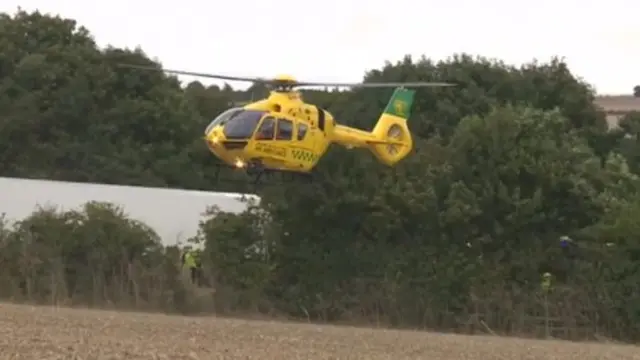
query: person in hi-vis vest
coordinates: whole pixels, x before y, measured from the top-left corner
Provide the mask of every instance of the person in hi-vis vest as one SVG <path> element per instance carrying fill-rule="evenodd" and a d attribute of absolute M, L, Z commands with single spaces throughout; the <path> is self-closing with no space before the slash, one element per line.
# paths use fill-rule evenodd
<path fill-rule="evenodd" d="M 182 257 L 183 266 L 189 268 L 191 282 L 195 284 L 197 280 L 197 261 L 193 250 L 189 249 L 185 249 L 185 251 Z"/>

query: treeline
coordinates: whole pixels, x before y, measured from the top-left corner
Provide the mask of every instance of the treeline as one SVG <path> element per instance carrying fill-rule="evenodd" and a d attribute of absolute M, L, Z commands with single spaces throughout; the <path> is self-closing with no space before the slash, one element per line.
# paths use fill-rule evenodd
<path fill-rule="evenodd" d="M 616 129 L 608 131 L 604 112 L 595 106 L 593 88 L 573 75 L 561 59 L 514 66 L 490 59 L 460 53 L 442 61 L 408 58 L 365 73 L 364 81 L 449 81 L 461 84 L 455 88 L 419 89 L 410 125 L 414 133 L 415 152 L 395 169 L 381 166 L 367 153 L 334 148 L 319 162 L 319 182 L 258 190 L 262 201 L 240 215 L 214 212 L 202 220 L 198 241 L 204 244 L 203 261 L 206 290 L 194 288 L 181 278 L 178 249 L 163 249 L 152 230 L 129 220 L 104 205 L 90 204 L 81 212 L 39 212 L 1 235 L 3 272 L 1 294 L 6 298 L 185 311 L 255 312 L 320 321 L 372 323 L 402 327 L 459 330 L 469 327 L 497 333 L 532 334 L 539 330 L 539 316 L 563 325 L 565 331 L 553 335 L 574 338 L 608 337 L 628 341 L 640 339 L 639 271 L 640 241 L 640 113 L 627 114 Z M 118 68 L 118 62 L 158 66 L 140 50 L 98 49 L 87 31 L 69 19 L 21 12 L 0 17 L 0 175 L 195 189 L 244 191 L 243 185 L 215 183 L 212 164 L 215 160 L 200 141 L 203 128 L 216 114 L 252 94 L 193 82 L 183 89 L 173 76 Z M 327 108 L 343 123 L 370 129 L 392 91 L 363 89 L 346 92 L 307 91 L 305 98 Z M 541 282 L 545 273 L 551 274 L 550 282 Z"/>
<path fill-rule="evenodd" d="M 201 289 L 187 281 L 180 260 L 184 249 L 197 247 L 192 238 L 181 248 L 174 246 L 164 247 L 156 232 L 145 224 L 127 217 L 122 209 L 107 203 L 89 202 L 79 209 L 63 211 L 55 208 L 40 208 L 28 217 L 16 222 L 0 221 L 0 263 L 4 267 L 0 277 L 0 299 L 70 306 L 79 305 L 179 312 L 187 314 L 215 310 L 211 291 Z M 207 235 L 207 229 L 203 227 L 203 235 Z"/>

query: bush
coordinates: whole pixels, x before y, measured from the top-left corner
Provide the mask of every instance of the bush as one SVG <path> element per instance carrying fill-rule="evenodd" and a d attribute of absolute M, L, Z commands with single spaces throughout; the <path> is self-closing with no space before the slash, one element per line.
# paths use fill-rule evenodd
<path fill-rule="evenodd" d="M 121 209 L 106 203 L 89 202 L 81 210 L 61 211 L 54 208 L 40 208 L 28 217 L 11 225 L 5 221 L 1 222 L 0 237 L 2 248 L 0 254 L 3 271 L 0 275 L 0 298 L 38 303 L 118 307 L 188 312 L 189 292 L 193 289 L 182 279 L 179 250 L 175 248 L 164 248 L 155 232 L 144 224 L 127 218 Z"/>

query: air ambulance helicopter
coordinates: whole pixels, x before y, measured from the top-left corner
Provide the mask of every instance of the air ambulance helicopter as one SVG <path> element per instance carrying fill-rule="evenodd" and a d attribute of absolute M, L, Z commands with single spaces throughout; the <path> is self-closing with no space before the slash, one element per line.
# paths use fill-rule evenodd
<path fill-rule="evenodd" d="M 393 166 L 410 153 L 413 143 L 407 123 L 416 91 L 407 88 L 420 87 L 442 87 L 455 85 L 448 83 L 424 82 L 340 83 L 301 82 L 288 75 L 282 75 L 272 79 L 229 76 L 178 70 L 161 69 L 153 67 L 123 64 L 120 66 L 140 70 L 163 71 L 170 74 L 196 76 L 223 80 L 262 83 L 269 88 L 270 94 L 267 98 L 229 109 L 217 116 L 204 130 L 204 139 L 211 153 L 228 166 L 245 171 L 258 182 L 263 174 L 277 172 L 308 176 L 331 144 L 336 143 L 348 148 L 366 148 L 383 164 Z M 337 87 L 396 88 L 372 131 L 366 131 L 339 124 L 329 112 L 313 104 L 305 103 L 300 93 L 294 89 L 302 87 Z"/>

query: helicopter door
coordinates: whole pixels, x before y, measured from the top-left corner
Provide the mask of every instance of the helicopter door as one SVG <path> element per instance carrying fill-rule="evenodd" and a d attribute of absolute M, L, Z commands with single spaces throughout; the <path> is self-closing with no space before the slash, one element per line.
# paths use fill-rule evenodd
<path fill-rule="evenodd" d="M 308 124 L 300 121 L 295 123 L 296 129 L 294 140 L 292 143 L 291 156 L 300 167 L 309 167 L 314 165 L 317 158 L 316 154 L 315 143 L 314 129 Z"/>
<path fill-rule="evenodd" d="M 276 136 L 276 119 L 268 115 L 263 118 L 254 135 L 253 150 L 260 156 L 267 158 L 275 159 L 278 161 L 283 161 L 286 157 L 286 147 L 281 146 L 273 141 Z"/>
<path fill-rule="evenodd" d="M 282 146 L 287 148 L 291 157 L 287 159 L 288 166 L 299 166 L 300 162 L 300 154 L 304 152 L 298 146 L 299 142 L 295 133 L 295 126 L 296 122 L 291 119 L 285 118 L 278 118 L 277 121 L 276 142 L 278 145 L 282 144 Z"/>
<path fill-rule="evenodd" d="M 289 120 L 290 119 L 279 118 L 278 123 L 276 137 L 276 141 L 293 141 L 293 131 L 294 127 L 293 125 L 293 121 Z"/>
<path fill-rule="evenodd" d="M 296 146 L 303 149 L 310 151 L 315 152 L 315 138 L 313 134 L 314 129 L 307 124 L 302 122 L 298 122 L 296 128 L 297 126 L 296 139 Z"/>
<path fill-rule="evenodd" d="M 270 116 L 265 116 L 259 126 L 253 138 L 257 141 L 269 141 L 274 139 L 275 133 L 276 122 L 274 118 Z"/>

